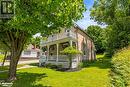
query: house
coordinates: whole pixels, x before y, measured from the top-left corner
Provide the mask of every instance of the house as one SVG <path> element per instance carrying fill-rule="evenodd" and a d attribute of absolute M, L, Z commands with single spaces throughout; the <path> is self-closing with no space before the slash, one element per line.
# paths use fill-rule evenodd
<path fill-rule="evenodd" d="M 82 51 L 83 54 L 82 55 L 78 55 L 73 58 L 72 67 L 72 68 L 76 68 L 79 64 L 80 62 L 84 61 L 88 61 L 95 60 L 96 56 L 95 58 L 95 47 L 93 41 L 86 32 L 85 32 L 77 26 L 76 26 L 69 29 L 62 29 L 60 32 L 49 36 L 46 40 L 42 41 L 41 42 L 41 48 L 43 52 L 46 56 L 46 63 L 56 64 L 57 65 L 61 65 L 65 67 L 63 68 L 68 68 L 69 63 L 68 59 L 66 55 L 61 54 L 61 51 L 65 49 L 65 48 L 69 46 L 73 46 L 80 51 Z"/>
<path fill-rule="evenodd" d="M 24 50 L 21 55 L 21 59 L 38 59 L 40 55 L 40 49 L 35 47 L 34 45 L 30 44 L 29 44 L 27 48 L 27 49 Z"/>

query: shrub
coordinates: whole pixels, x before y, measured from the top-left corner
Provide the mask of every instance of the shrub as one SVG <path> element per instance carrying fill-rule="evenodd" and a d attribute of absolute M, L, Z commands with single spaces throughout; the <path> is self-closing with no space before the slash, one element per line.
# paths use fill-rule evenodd
<path fill-rule="evenodd" d="M 112 62 L 111 77 L 111 81 L 112 87 L 130 87 L 130 46 L 129 48 L 125 48 L 116 53 L 113 57 Z"/>
<path fill-rule="evenodd" d="M 78 68 L 84 68 L 89 66 L 91 64 L 89 63 L 93 63 L 89 61 L 83 61 L 78 64 Z"/>
<path fill-rule="evenodd" d="M 46 68 L 55 69 L 60 69 L 64 66 L 60 65 L 57 65 L 49 63 L 45 65 Z"/>
<path fill-rule="evenodd" d="M 81 54 L 82 54 L 82 52 L 73 47 L 69 46 L 70 47 L 66 47 L 63 51 L 60 52 L 63 54 L 67 55 L 69 60 L 69 69 L 71 69 L 72 65 L 72 60 L 74 55 Z"/>

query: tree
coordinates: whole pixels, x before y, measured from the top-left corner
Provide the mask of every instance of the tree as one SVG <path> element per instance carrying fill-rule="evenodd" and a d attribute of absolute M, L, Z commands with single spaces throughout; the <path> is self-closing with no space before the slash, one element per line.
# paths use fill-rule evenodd
<path fill-rule="evenodd" d="M 72 67 L 72 60 L 74 57 L 74 55 L 83 53 L 78 50 L 70 46 L 68 47 L 67 47 L 62 51 L 60 52 L 67 55 L 69 60 L 69 69 L 73 68 Z"/>
<path fill-rule="evenodd" d="M 4 51 L 3 63 L 2 61 L 2 65 L 3 67 L 5 62 L 7 57 L 7 53 L 9 50 L 1 41 L 0 43 L 0 49 L 3 53 Z"/>
<path fill-rule="evenodd" d="M 122 0 L 95 0 L 95 2 L 92 9 L 91 10 L 91 15 L 92 19 L 93 19 L 99 23 L 104 23 L 108 25 L 111 25 L 117 21 L 121 20 L 123 21 L 125 21 L 121 19 L 127 19 L 129 22 L 130 16 L 129 18 L 130 14 L 130 0 L 124 0 L 126 1 Z"/>
<path fill-rule="evenodd" d="M 97 53 L 103 53 L 105 50 L 105 48 L 103 44 L 104 36 L 103 38 L 103 33 L 104 31 L 101 27 L 92 25 L 93 26 L 90 26 L 84 31 L 88 33 L 90 37 L 94 40 L 95 48 L 96 46 Z"/>
<path fill-rule="evenodd" d="M 122 29 L 116 28 L 113 29 L 113 26 L 110 26 L 106 27 L 104 36 L 105 38 L 105 42 L 104 40 L 105 44 L 104 42 L 106 50 L 106 55 L 108 56 L 112 56 L 116 51 L 125 47 L 129 45 L 130 41 L 130 34 L 129 30 L 125 30 L 127 29 L 123 30 L 123 27 Z"/>
<path fill-rule="evenodd" d="M 70 0 L 30 0 L 12 0 L 15 2 L 14 5 L 14 14 L 13 18 L 10 19 L 12 20 L 3 20 L 1 23 L 0 29 L 1 35 L 3 35 L 8 41 L 6 43 L 10 49 L 11 53 L 10 67 L 9 70 L 9 76 L 8 80 L 16 80 L 16 69 L 18 61 L 24 46 L 27 42 L 32 36 L 33 35 L 37 33 L 51 34 L 60 30 L 62 26 L 63 27 L 68 27 L 72 25 L 73 23 L 73 21 L 77 21 L 78 19 L 82 17 L 82 13 L 85 9 L 82 0 L 74 0 L 76 1 Z"/>
<path fill-rule="evenodd" d="M 40 47 L 40 43 L 43 38 L 43 37 L 38 36 L 36 37 L 32 37 L 28 43 L 28 44 L 32 44 L 34 47 L 35 48 Z"/>
<path fill-rule="evenodd" d="M 128 45 L 130 41 L 129 34 L 130 36 L 130 30 L 129 32 L 130 24 L 130 0 L 124 0 L 126 1 L 122 0 L 96 0 L 92 9 L 91 10 L 91 17 L 100 24 L 104 24 L 104 23 L 108 25 L 109 26 L 110 26 L 109 28 L 113 29 L 111 30 L 110 30 L 106 41 L 109 43 L 105 46 L 109 46 L 106 48 L 110 48 L 111 49 L 107 49 L 107 53 L 108 51 L 110 55 L 114 55 L 112 54 L 117 50 L 122 48 L 128 46 Z"/>
<path fill-rule="evenodd" d="M 2 64 L 3 67 L 6 60 L 8 51 L 9 53 L 10 51 L 10 50 L 7 44 L 5 43 L 8 42 L 6 38 L 2 37 L 6 35 L 2 35 L 0 32 L 0 49 L 3 53 L 4 51 L 4 56 Z"/>

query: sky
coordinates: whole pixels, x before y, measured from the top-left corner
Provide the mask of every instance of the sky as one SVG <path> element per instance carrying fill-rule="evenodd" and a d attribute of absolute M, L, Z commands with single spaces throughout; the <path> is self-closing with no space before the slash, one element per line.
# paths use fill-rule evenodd
<path fill-rule="evenodd" d="M 80 28 L 85 29 L 87 29 L 88 26 L 93 25 L 99 25 L 95 22 L 94 21 L 94 20 L 89 19 L 91 18 L 90 15 L 90 11 L 89 11 L 92 6 L 93 6 L 94 2 L 94 0 L 84 0 L 84 3 L 87 9 L 87 11 L 83 13 L 83 17 L 84 16 L 81 20 L 77 21 L 77 25 L 78 24 Z M 102 26 L 100 25 L 98 26 L 104 27 L 106 26 Z"/>

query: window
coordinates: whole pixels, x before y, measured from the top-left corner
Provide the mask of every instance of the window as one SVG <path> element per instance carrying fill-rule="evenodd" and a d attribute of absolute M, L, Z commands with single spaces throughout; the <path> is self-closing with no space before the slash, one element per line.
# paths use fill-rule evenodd
<path fill-rule="evenodd" d="M 24 51 L 24 55 L 31 55 L 31 51 Z"/>
<path fill-rule="evenodd" d="M 86 55 L 86 44 L 84 43 L 82 44 L 83 48 L 82 49 L 83 55 Z"/>
<path fill-rule="evenodd" d="M 9 1 L 1 1 L 1 13 L 4 14 L 13 14 L 13 2 Z"/>
<path fill-rule="evenodd" d="M 66 43 L 61 43 L 62 48 L 64 49 L 70 45 L 69 42 L 64 42 Z"/>
<path fill-rule="evenodd" d="M 65 32 L 70 32 L 70 30 L 68 29 L 66 29 Z"/>

